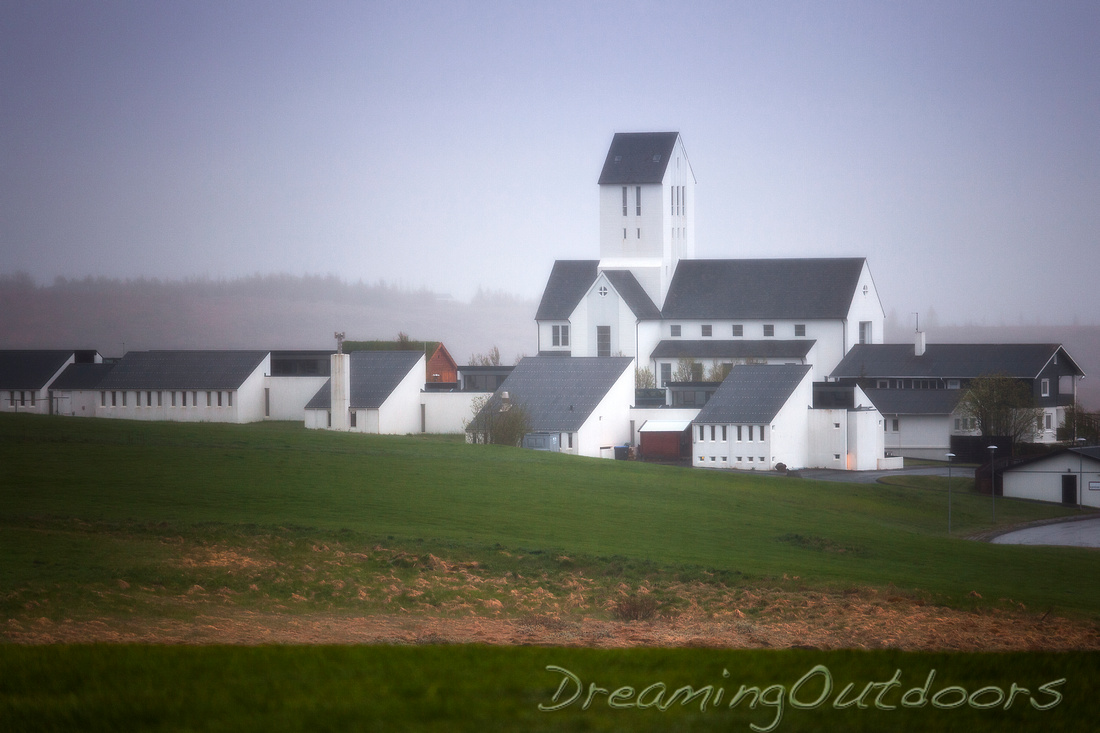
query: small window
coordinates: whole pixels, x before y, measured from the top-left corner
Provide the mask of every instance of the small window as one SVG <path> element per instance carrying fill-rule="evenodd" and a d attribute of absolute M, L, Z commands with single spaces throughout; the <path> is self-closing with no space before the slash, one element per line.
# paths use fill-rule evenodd
<path fill-rule="evenodd" d="M 1041 397 L 1050 397 L 1050 380 L 1046 378 L 1041 380 Z"/>
<path fill-rule="evenodd" d="M 573 447 L 573 432 L 572 434 L 571 432 L 567 434 L 568 438 L 568 448 L 572 449 Z"/>
<path fill-rule="evenodd" d="M 735 461 L 736 462 L 740 463 L 743 460 L 742 456 L 736 456 Z"/>
<path fill-rule="evenodd" d="M 597 356 L 602 357 L 607 357 L 611 356 L 611 339 L 610 326 L 597 326 L 596 331 Z"/>
<path fill-rule="evenodd" d="M 223 394 L 220 390 L 217 393 L 217 406 L 222 408 L 223 404 Z"/>
<path fill-rule="evenodd" d="M 627 200 L 628 194 L 628 190 L 626 186 L 622 186 L 622 215 L 626 216 L 628 212 L 628 204 Z M 625 237 L 625 229 L 624 231 L 624 239 Z"/>
<path fill-rule="evenodd" d="M 754 438 L 754 427 L 750 424 L 747 428 L 747 438 L 748 442 L 753 442 Z"/>
<path fill-rule="evenodd" d="M 641 238 L 641 229 L 639 228 L 637 228 L 636 233 L 636 238 L 639 239 Z"/>
<path fill-rule="evenodd" d="M 711 462 L 716 462 L 716 456 L 711 456 L 710 458 Z"/>
<path fill-rule="evenodd" d="M 209 390 L 206 393 L 206 406 L 208 407 L 212 406 L 212 394 Z"/>
<path fill-rule="evenodd" d="M 641 216 L 641 187 L 636 185 L 636 215 Z"/>
<path fill-rule="evenodd" d="M 605 297 L 609 292 L 608 288 L 605 286 L 601 285 L 599 289 L 598 288 L 598 292 L 601 297 Z"/>
<path fill-rule="evenodd" d="M 101 407 L 106 407 L 106 391 L 101 391 Z M 11 402 L 14 407 L 14 391 L 11 395 Z"/>
<path fill-rule="evenodd" d="M 624 227 L 623 230 L 623 239 L 626 240 L 627 236 L 627 228 Z"/>
<path fill-rule="evenodd" d="M 732 327 L 732 333 L 733 337 L 743 337 L 744 333 L 742 324 L 734 324 Z"/>
<path fill-rule="evenodd" d="M 1045 427 L 1048 431 L 1052 429 L 1052 415 L 1048 412 L 1045 416 Z"/>
<path fill-rule="evenodd" d="M 699 440 L 702 441 L 705 439 L 705 432 L 704 434 L 705 429 L 704 426 L 699 426 Z"/>
<path fill-rule="evenodd" d="M 839 429 L 841 426 L 842 425 L 838 422 L 835 422 L 834 425 L 834 429 Z"/>
<path fill-rule="evenodd" d="M 954 428 L 957 432 L 961 430 L 961 419 L 959 418 L 955 418 L 954 423 Z"/>
<path fill-rule="evenodd" d="M 357 412 L 351 409 L 349 417 L 349 426 L 353 428 L 357 427 Z"/>
<path fill-rule="evenodd" d="M 716 426 L 712 425 L 710 428 L 711 437 L 710 438 L 712 442 L 716 439 Z"/>
<path fill-rule="evenodd" d="M 702 325 L 701 329 L 702 337 L 712 337 L 712 325 L 707 325 Z"/>
<path fill-rule="evenodd" d="M 892 419 L 892 429 L 895 433 L 899 431 L 899 424 L 900 426 L 899 419 L 894 418 L 896 419 Z"/>
<path fill-rule="evenodd" d="M 671 376 L 672 364 L 667 362 L 665 363 L 661 363 L 660 367 L 661 375 L 661 387 L 666 387 L 671 380 Z"/>
<path fill-rule="evenodd" d="M 738 442 L 742 441 L 742 426 L 738 425 L 736 428 L 736 439 Z M 738 457 L 739 462 L 741 457 Z"/>
<path fill-rule="evenodd" d="M 796 337 L 806 337 L 806 326 L 803 324 L 796 324 L 794 328 L 794 333 Z"/>
<path fill-rule="evenodd" d="M 765 426 L 761 425 L 760 427 L 759 425 L 759 440 L 764 442 L 765 438 Z"/>
<path fill-rule="evenodd" d="M 233 404 L 233 393 L 234 392 L 231 391 L 227 392 L 227 406 L 232 408 Z"/>
<path fill-rule="evenodd" d="M 836 460 L 840 460 L 841 457 L 840 454 L 834 454 L 834 459 Z"/>
<path fill-rule="evenodd" d="M 727 439 L 727 426 L 723 425 L 721 429 L 721 439 L 724 441 L 728 440 Z M 725 460 L 725 458 L 722 459 Z"/>
<path fill-rule="evenodd" d="M 677 338 L 681 336 L 681 325 L 671 325 L 671 337 Z"/>
<path fill-rule="evenodd" d="M 876 388 L 881 389 L 888 389 L 890 385 L 890 379 L 877 379 L 876 382 Z"/>
<path fill-rule="evenodd" d="M 763 327 L 763 333 L 764 337 L 774 337 L 774 325 L 770 324 L 765 324 Z"/>

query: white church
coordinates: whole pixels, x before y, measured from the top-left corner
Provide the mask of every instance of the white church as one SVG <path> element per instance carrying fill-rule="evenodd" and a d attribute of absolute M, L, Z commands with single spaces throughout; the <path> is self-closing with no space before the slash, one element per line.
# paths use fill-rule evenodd
<path fill-rule="evenodd" d="M 700 467 L 770 469 L 776 465 L 871 469 L 885 467 L 881 416 L 858 387 L 826 405 L 815 405 L 814 383 L 824 381 L 853 345 L 882 343 L 885 314 L 866 259 L 695 259 L 695 178 L 682 140 L 677 132 L 654 133 L 619 133 L 614 136 L 599 178 L 600 220 L 600 260 L 557 260 L 550 275 L 536 315 L 539 355 L 570 357 L 630 357 L 639 371 L 654 375 L 656 389 L 666 388 L 664 404 L 630 407 L 628 442 L 635 445 L 641 435 L 657 430 L 691 436 L 693 465 Z M 709 411 L 702 407 L 716 393 L 718 401 Z M 712 375 L 728 375 L 719 388 Z"/>

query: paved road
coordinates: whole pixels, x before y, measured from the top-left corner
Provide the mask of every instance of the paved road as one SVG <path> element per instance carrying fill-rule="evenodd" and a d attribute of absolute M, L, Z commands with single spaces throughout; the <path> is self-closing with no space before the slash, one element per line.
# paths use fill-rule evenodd
<path fill-rule="evenodd" d="M 807 479 L 833 481 L 852 483 L 876 483 L 883 477 L 902 475 L 916 475 L 939 476 L 947 477 L 949 473 L 947 465 L 943 466 L 925 466 L 912 468 L 880 471 L 852 471 L 821 469 L 805 469 L 797 472 L 800 477 Z M 952 469 L 950 475 L 956 477 L 967 476 L 973 478 L 974 467 L 957 467 Z"/>
<path fill-rule="evenodd" d="M 1031 527 L 1007 533 L 993 538 L 990 542 L 1000 544 L 1045 545 L 1063 545 L 1087 547 L 1100 547 L 1100 518 L 1087 518 L 1089 519 L 1076 520 Z"/>

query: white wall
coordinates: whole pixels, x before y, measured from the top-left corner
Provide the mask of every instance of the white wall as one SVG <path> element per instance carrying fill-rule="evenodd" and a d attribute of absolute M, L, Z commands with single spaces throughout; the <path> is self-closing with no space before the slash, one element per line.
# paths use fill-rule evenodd
<path fill-rule="evenodd" d="M 270 413 L 266 418 L 272 420 L 290 420 L 297 421 L 303 419 L 303 412 L 310 399 L 323 387 L 328 380 L 326 376 L 294 377 L 275 377 L 269 376 L 264 378 L 264 387 L 270 391 Z"/>
<path fill-rule="evenodd" d="M 883 343 L 884 336 L 885 314 L 876 288 L 867 263 L 865 262 L 857 285 L 855 294 L 849 311 L 847 323 L 847 350 L 859 343 L 859 322 L 864 321 L 869 321 L 873 323 L 871 343 Z"/>
<path fill-rule="evenodd" d="M 98 390 L 73 390 L 59 391 L 55 390 L 52 395 L 56 402 L 55 409 L 57 415 L 84 417 L 96 417 L 100 394 Z"/>
<path fill-rule="evenodd" d="M 465 425 L 473 418 L 473 404 L 476 399 L 485 399 L 493 393 L 487 392 L 427 392 L 421 392 L 421 403 L 424 408 L 424 432 L 435 434 L 460 434 L 465 432 Z"/>
<path fill-rule="evenodd" d="M 422 355 L 389 396 L 378 409 L 378 419 L 377 432 L 384 434 L 400 434 L 419 433 L 421 428 L 421 416 L 420 412 L 421 396 L 426 370 L 426 357 Z"/>
<path fill-rule="evenodd" d="M 1046 459 L 1007 470 L 1003 474 L 1004 481 L 1003 490 L 1006 497 L 1021 498 L 1058 503 L 1062 500 L 1062 476 L 1068 474 L 1076 476 L 1078 492 L 1082 505 L 1100 508 L 1100 462 L 1069 452 L 1054 455 Z M 1099 488 L 1090 491 L 1090 484 Z"/>
<path fill-rule="evenodd" d="M 625 445 L 630 442 L 630 406 L 634 400 L 634 363 L 631 362 L 590 415 L 577 433 L 574 445 L 578 455 L 594 457 L 613 457 L 613 451 L 606 450 L 609 447 Z"/>
<path fill-rule="evenodd" d="M 950 437 L 953 426 L 953 419 L 945 415 L 905 415 L 897 416 L 884 414 L 884 450 L 892 454 L 906 457 L 936 460 L 943 460 L 946 453 L 950 451 Z M 893 420 L 898 420 L 898 430 L 894 431 Z"/>
<path fill-rule="evenodd" d="M 884 442 L 883 419 L 880 413 L 873 408 L 865 410 L 851 410 L 847 414 L 848 469 L 857 471 L 874 470 L 880 468 L 880 462 L 884 457 Z"/>
<path fill-rule="evenodd" d="M 810 448 L 808 458 L 808 467 L 844 470 L 848 467 L 849 440 L 848 421 L 848 409 L 816 409 L 808 411 L 808 423 Z"/>

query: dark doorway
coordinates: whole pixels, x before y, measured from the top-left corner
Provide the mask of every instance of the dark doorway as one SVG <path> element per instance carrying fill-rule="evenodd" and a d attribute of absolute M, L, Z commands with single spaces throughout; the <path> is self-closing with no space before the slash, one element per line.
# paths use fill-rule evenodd
<path fill-rule="evenodd" d="M 1069 505 L 1077 505 L 1077 476 L 1070 474 L 1064 474 L 1062 477 L 1062 503 Z"/>

